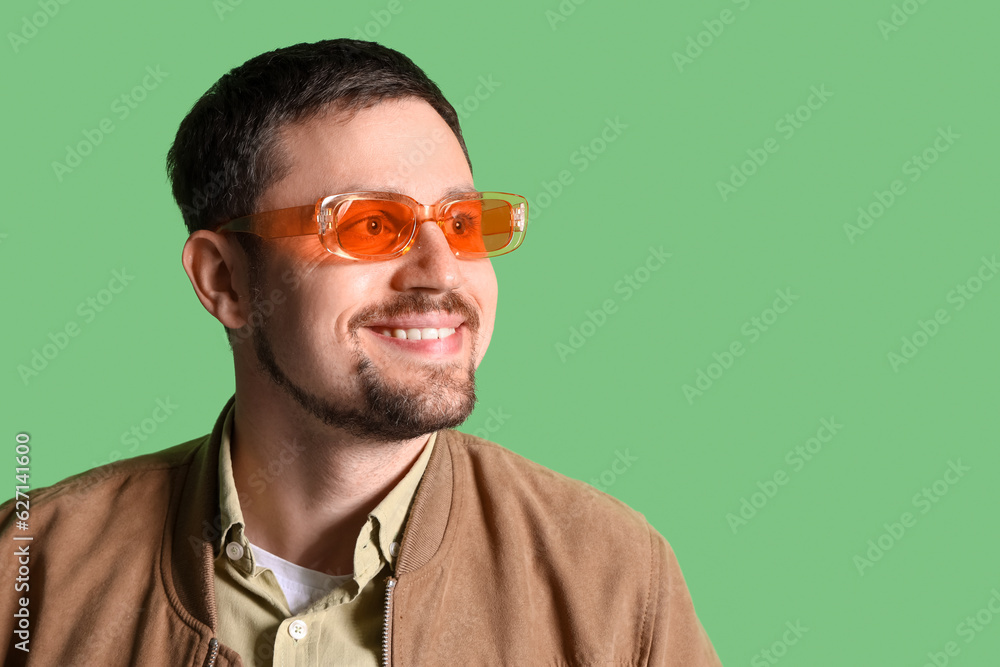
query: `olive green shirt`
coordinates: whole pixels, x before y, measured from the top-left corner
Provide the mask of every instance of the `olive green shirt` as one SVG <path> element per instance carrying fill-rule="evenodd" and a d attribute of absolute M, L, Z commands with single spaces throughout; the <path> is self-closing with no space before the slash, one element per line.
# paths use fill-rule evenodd
<path fill-rule="evenodd" d="M 403 530 L 413 498 L 430 456 L 436 437 L 434 433 L 407 474 L 371 512 L 356 541 L 353 575 L 297 615 L 291 614 L 286 598 L 273 573 L 255 562 L 253 548 L 245 537 L 241 503 L 250 504 L 267 485 L 284 483 L 283 469 L 302 453 L 293 447 L 283 452 L 267 469 L 258 471 L 248 479 L 250 488 L 239 498 L 234 481 L 230 451 L 233 414 L 232 408 L 226 417 L 221 439 L 219 476 L 220 489 L 221 549 L 215 561 L 215 578 L 219 641 L 238 652 L 247 667 L 265 666 L 364 665 L 376 666 L 380 663 L 385 579 L 393 572 Z"/>

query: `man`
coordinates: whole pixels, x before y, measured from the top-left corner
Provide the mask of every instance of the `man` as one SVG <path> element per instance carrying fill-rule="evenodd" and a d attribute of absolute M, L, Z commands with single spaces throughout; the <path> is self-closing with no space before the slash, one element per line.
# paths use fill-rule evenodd
<path fill-rule="evenodd" d="M 474 374 L 492 339 L 498 288 L 490 258 L 512 251 L 525 238 L 526 202 L 517 195 L 476 191 L 457 115 L 432 81 L 405 56 L 375 43 L 335 40 L 280 49 L 253 59 L 221 78 L 184 118 L 167 159 L 173 190 L 190 232 L 181 259 L 201 305 L 226 328 L 234 356 L 236 390 L 208 437 L 96 470 L 32 494 L 31 581 L 25 606 L 12 597 L 16 565 L 5 565 L 0 576 L 5 624 L 14 619 L 4 664 L 297 665 L 718 665 L 718 659 L 695 613 L 670 545 L 635 511 L 588 486 L 532 463 L 495 444 L 455 431 L 475 407 Z M 19 608 L 29 609 L 30 653 L 16 647 Z M 6 540 L 14 534 L 12 502 L 2 510 Z"/>

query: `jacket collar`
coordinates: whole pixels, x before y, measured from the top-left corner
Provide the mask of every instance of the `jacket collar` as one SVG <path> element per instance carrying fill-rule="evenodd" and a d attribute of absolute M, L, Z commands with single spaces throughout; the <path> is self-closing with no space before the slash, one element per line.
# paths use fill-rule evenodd
<path fill-rule="evenodd" d="M 235 402 L 235 394 L 223 408 L 210 435 L 196 442 L 174 486 L 167 518 L 161 572 L 167 595 L 185 622 L 203 631 L 209 627 L 213 633 L 217 630 L 217 611 L 215 599 L 214 570 L 215 546 L 221 539 L 222 519 L 219 502 L 219 459 L 223 427 L 226 415 Z M 455 482 L 453 448 L 460 444 L 461 434 L 448 429 L 439 431 L 423 477 L 417 489 L 401 543 L 396 569 L 397 577 L 416 570 L 426 564 L 440 549 L 453 505 L 453 494 Z"/>

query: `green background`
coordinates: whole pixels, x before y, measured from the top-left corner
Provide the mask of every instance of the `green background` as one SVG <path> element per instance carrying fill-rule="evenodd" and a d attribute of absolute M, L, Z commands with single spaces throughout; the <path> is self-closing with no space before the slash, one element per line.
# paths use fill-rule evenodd
<path fill-rule="evenodd" d="M 1000 286 L 987 262 L 1000 251 L 996 201 L 997 3 L 909 0 L 889 32 L 895 5 L 887 0 L 814 3 L 715 0 L 701 3 L 512 2 L 496 5 L 409 0 L 352 2 L 173 2 L 150 6 L 118 0 L 71 0 L 43 22 L 38 2 L 16 0 L 2 5 L 4 203 L 0 247 L 5 304 L 2 387 L 3 431 L 11 449 L 18 431 L 31 433 L 33 488 L 114 459 L 161 449 L 207 433 L 233 388 L 231 357 L 221 328 L 199 305 L 179 264 L 185 230 L 166 183 L 164 157 L 179 122 L 197 98 L 224 72 L 258 53 L 298 42 L 362 34 L 410 55 L 461 110 L 478 187 L 525 194 L 531 203 L 527 240 L 518 252 L 494 261 L 501 288 L 496 334 L 479 374 L 480 406 L 464 427 L 556 470 L 596 484 L 643 513 L 676 550 L 700 617 L 726 665 L 922 665 L 955 641 L 948 665 L 998 665 L 1000 619 L 982 611 L 977 632 L 966 625 L 999 589 L 997 401 Z M 71 172 L 57 175 L 53 165 L 107 117 L 115 126 Z M 123 268 L 135 279 L 88 323 L 77 309 Z M 151 416 L 158 398 L 179 406 L 139 447 L 126 447 L 121 435 Z M 18 372 L 70 322 L 81 329 L 36 376 Z M 897 179 L 902 192 L 861 234 L 845 229 Z M 123 119 L 115 100 L 141 83 L 149 66 L 167 75 Z M 774 151 L 724 198 L 719 185 L 771 139 Z M 823 418 L 843 426 L 802 466 L 793 452 L 817 434 Z M 656 272 L 642 269 L 652 247 L 672 254 Z M 939 311 L 947 318 L 932 336 L 913 335 Z M 796 299 L 782 314 L 768 313 L 780 289 Z M 858 563 L 879 539 L 890 548 L 869 566 Z M 685 392 L 701 371 L 715 376 L 700 395 Z M 914 517 L 901 537 L 886 532 L 907 511 Z M 786 622 L 809 629 L 792 645 L 785 643 Z M 609 119 L 624 125 L 608 144 L 600 136 Z M 943 481 L 951 462 L 970 469 L 951 483 Z M 900 365 L 904 337 L 922 345 Z M 914 179 L 912 158 L 937 159 Z M 626 299 L 625 276 L 646 281 Z M 782 118 L 799 113 L 792 136 Z M 742 356 L 723 354 L 738 341 Z M 610 298 L 612 314 L 595 315 Z"/>

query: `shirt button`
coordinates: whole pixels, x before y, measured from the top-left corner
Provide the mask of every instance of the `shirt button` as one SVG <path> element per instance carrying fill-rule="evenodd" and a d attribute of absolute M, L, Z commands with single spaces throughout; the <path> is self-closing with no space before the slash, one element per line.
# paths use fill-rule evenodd
<path fill-rule="evenodd" d="M 389 552 L 392 557 L 398 556 L 399 550 L 399 546 L 400 546 L 398 542 L 392 541 L 389 546 Z"/>
<path fill-rule="evenodd" d="M 237 542 L 231 542 L 227 544 L 226 549 L 227 556 L 232 560 L 237 561 L 243 558 L 244 552 L 243 546 Z"/>
<path fill-rule="evenodd" d="M 298 640 L 305 638 L 307 634 L 308 630 L 306 622 L 302 620 L 295 620 L 288 625 L 288 633 L 293 639 Z"/>

